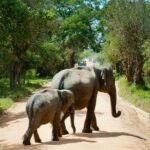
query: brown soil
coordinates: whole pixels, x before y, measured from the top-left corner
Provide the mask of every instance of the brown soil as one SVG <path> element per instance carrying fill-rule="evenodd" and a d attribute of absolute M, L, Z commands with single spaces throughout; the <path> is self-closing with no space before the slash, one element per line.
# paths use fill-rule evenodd
<path fill-rule="evenodd" d="M 49 124 L 40 127 L 38 131 L 42 141 L 41 145 L 34 142 L 33 137 L 31 140 L 32 146 L 26 146 L 22 145 L 22 137 L 26 130 L 28 125 L 28 121 L 27 116 L 25 111 L 25 107 L 27 98 L 20 102 L 15 103 L 11 108 L 7 110 L 6 114 L 0 118 L 0 150 L 26 150 L 24 149 L 32 150 L 36 149 L 37 150 L 44 150 L 48 149 L 55 150 L 67 150 L 65 149 L 72 150 L 92 150 L 90 149 L 99 150 L 150 150 L 150 119 L 149 114 L 137 108 L 123 100 L 118 96 L 117 108 L 122 111 L 122 116 L 116 119 L 111 116 L 109 96 L 107 94 L 99 93 L 97 99 L 97 103 L 95 111 L 97 119 L 97 122 L 100 128 L 100 132 L 95 132 L 95 131 L 91 134 L 86 134 L 82 133 L 83 124 L 85 119 L 86 109 L 84 109 L 81 111 L 77 111 L 75 116 L 76 134 L 73 134 L 70 125 L 70 121 L 68 118 L 66 121 L 67 128 L 70 133 L 69 135 L 66 135 L 59 139 L 61 140 L 56 142 L 51 141 L 51 125 Z M 51 83 L 47 83 L 44 87 L 48 87 Z"/>

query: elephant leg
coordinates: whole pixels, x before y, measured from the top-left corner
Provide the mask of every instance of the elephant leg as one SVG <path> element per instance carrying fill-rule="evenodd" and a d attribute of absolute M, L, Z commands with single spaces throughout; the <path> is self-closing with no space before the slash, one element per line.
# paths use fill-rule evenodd
<path fill-rule="evenodd" d="M 26 145 L 31 145 L 30 141 L 31 137 L 34 132 L 35 127 L 34 126 L 35 124 L 34 119 L 29 119 L 29 125 L 27 130 L 24 136 L 23 137 L 23 144 Z"/>
<path fill-rule="evenodd" d="M 92 132 L 91 128 L 90 128 L 94 113 L 96 102 L 97 92 L 98 91 L 94 92 L 88 104 L 87 108 L 86 119 L 84 124 L 84 128 L 83 128 L 82 132 L 87 133 L 92 133 Z"/>
<path fill-rule="evenodd" d="M 23 144 L 26 145 L 31 145 L 30 140 L 33 132 L 32 132 L 31 128 L 28 128 L 24 136 L 23 137 Z"/>
<path fill-rule="evenodd" d="M 69 134 L 69 133 L 66 128 L 65 123 L 65 119 L 69 116 L 69 112 L 67 113 L 63 116 L 63 117 L 61 121 L 61 129 L 62 135 L 64 135 Z"/>
<path fill-rule="evenodd" d="M 40 143 L 41 143 L 41 140 L 37 131 L 36 129 L 34 132 L 34 136 L 35 142 Z"/>
<path fill-rule="evenodd" d="M 58 137 L 62 137 L 61 129 L 60 128 L 60 124 L 59 127 L 57 130 Z"/>
<path fill-rule="evenodd" d="M 52 139 L 54 141 L 59 141 L 59 138 L 57 138 L 61 135 L 60 132 L 60 113 L 57 113 L 54 118 L 53 123 L 52 136 L 53 136 Z"/>
<path fill-rule="evenodd" d="M 95 113 L 94 114 L 92 120 L 92 127 L 95 131 L 99 131 L 99 126 L 98 128 L 97 123 Z"/>
<path fill-rule="evenodd" d="M 38 126 L 38 123 L 36 118 L 34 115 L 34 117 L 29 119 L 29 126 L 23 138 L 23 144 L 26 145 L 30 145 L 31 144 L 30 141 L 31 138 L 33 133 L 37 130 Z"/>

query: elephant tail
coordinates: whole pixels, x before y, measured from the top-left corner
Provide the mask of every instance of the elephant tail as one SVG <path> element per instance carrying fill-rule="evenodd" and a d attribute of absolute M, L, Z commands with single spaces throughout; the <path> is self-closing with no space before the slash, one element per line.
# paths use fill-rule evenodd
<path fill-rule="evenodd" d="M 26 106 L 26 111 L 29 118 L 29 122 L 33 116 L 33 111 L 34 113 L 33 108 L 35 101 L 33 99 L 32 102 Z"/>
<path fill-rule="evenodd" d="M 41 96 L 39 95 L 35 95 L 31 97 L 30 98 L 27 104 L 26 109 L 27 114 L 29 118 L 30 119 L 34 117 L 35 112 L 34 108 L 35 110 L 34 106 L 34 104 L 35 106 L 39 99 L 40 100 L 41 100 Z"/>

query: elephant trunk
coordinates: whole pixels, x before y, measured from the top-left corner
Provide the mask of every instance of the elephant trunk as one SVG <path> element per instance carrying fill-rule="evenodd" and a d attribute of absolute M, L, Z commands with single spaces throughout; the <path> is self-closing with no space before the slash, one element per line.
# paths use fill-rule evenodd
<path fill-rule="evenodd" d="M 111 89 L 112 91 L 109 94 L 110 95 L 110 100 L 111 100 L 111 111 L 112 111 L 112 116 L 116 118 L 119 117 L 121 115 L 121 111 L 116 112 L 116 102 L 117 102 L 117 96 L 116 96 L 116 87 L 114 85 L 113 88 Z M 113 90 L 112 89 L 113 89 Z"/>
<path fill-rule="evenodd" d="M 74 123 L 74 118 L 75 110 L 73 105 L 71 108 L 70 106 L 70 111 L 69 109 L 70 115 L 71 127 L 72 127 L 74 134 L 76 131 L 76 129 Z"/>

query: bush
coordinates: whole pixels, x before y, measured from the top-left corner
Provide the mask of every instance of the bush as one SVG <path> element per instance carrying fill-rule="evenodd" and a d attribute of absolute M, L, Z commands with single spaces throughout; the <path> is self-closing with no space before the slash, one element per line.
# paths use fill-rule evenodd
<path fill-rule="evenodd" d="M 119 95 L 123 97 L 128 101 L 140 108 L 150 113 L 150 87 L 148 86 L 137 86 L 133 84 L 129 85 L 128 84 L 126 79 L 124 78 L 126 77 L 121 77 L 119 80 Z"/>
<path fill-rule="evenodd" d="M 2 114 L 4 110 L 5 110 L 11 106 L 13 102 L 12 99 L 8 98 L 0 98 L 0 114 Z"/>

